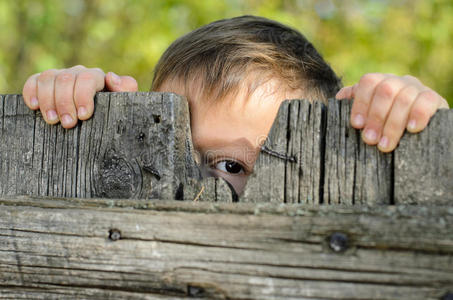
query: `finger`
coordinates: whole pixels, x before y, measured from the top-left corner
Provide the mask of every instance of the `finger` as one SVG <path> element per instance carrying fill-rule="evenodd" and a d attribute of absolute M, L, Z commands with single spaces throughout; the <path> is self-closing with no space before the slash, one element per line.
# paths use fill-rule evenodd
<path fill-rule="evenodd" d="M 400 90 L 396 96 L 393 105 L 385 123 L 380 140 L 378 144 L 378 149 L 383 152 L 389 152 L 394 150 L 398 144 L 398 143 L 406 128 L 408 118 L 412 105 L 420 92 L 418 88 L 412 85 L 413 86 L 407 86 Z"/>
<path fill-rule="evenodd" d="M 343 88 L 339 90 L 335 97 L 338 100 L 344 99 L 348 99 L 352 98 L 352 94 L 353 86 L 346 86 L 348 87 L 343 87 Z"/>
<path fill-rule="evenodd" d="M 35 110 L 39 108 L 39 103 L 37 99 L 37 79 L 40 74 L 39 73 L 33 75 L 29 77 L 24 85 L 22 94 L 23 94 L 24 101 L 25 103 L 30 109 Z"/>
<path fill-rule="evenodd" d="M 109 91 L 118 92 L 133 92 L 138 90 L 138 86 L 137 82 L 133 77 L 127 76 L 119 76 L 112 72 L 108 72 L 106 75 L 105 79 L 106 83 L 106 86 Z"/>
<path fill-rule="evenodd" d="M 439 109 L 449 109 L 450 107 L 448 102 L 444 98 L 440 96 L 441 98 L 440 102 Z"/>
<path fill-rule="evenodd" d="M 375 87 L 388 75 L 377 73 L 372 73 L 362 76 L 356 88 L 355 93 L 354 101 L 351 110 L 351 125 L 355 128 L 360 129 L 364 127 L 366 122 L 366 118 L 368 114 L 369 106 L 374 93 Z"/>
<path fill-rule="evenodd" d="M 77 75 L 77 77 L 74 89 L 74 101 L 77 111 L 77 117 L 81 120 L 85 120 L 89 119 L 92 115 L 94 110 L 94 96 L 97 91 L 100 91 L 104 89 L 105 76 L 104 72 L 100 69 L 91 69 Z"/>
<path fill-rule="evenodd" d="M 76 65 L 72 67 L 67 70 L 71 72 L 71 73 L 78 74 L 84 71 L 88 70 L 88 68 L 82 65 Z"/>
<path fill-rule="evenodd" d="M 427 90 L 420 92 L 417 97 L 411 108 L 409 116 L 409 120 L 407 124 L 407 130 L 413 133 L 419 132 L 424 129 L 427 125 L 430 119 L 434 114 L 437 110 L 437 109 L 443 105 L 443 98 L 438 94 L 431 89 L 427 89 Z"/>
<path fill-rule="evenodd" d="M 56 110 L 62 125 L 65 128 L 71 128 L 75 126 L 77 122 L 77 116 L 73 98 L 74 98 L 74 94 L 73 94 L 76 75 L 68 70 L 60 72 L 56 77 L 55 82 L 55 104 Z"/>
<path fill-rule="evenodd" d="M 39 103 L 39 107 L 43 116 L 45 121 L 49 124 L 55 124 L 59 122 L 59 119 L 57 114 L 55 105 L 54 92 L 55 78 L 58 73 L 58 71 L 54 69 L 50 69 L 43 72 L 38 76 L 37 81 L 37 96 Z"/>
<path fill-rule="evenodd" d="M 396 76 L 389 76 L 376 85 L 372 98 L 369 105 L 368 115 L 366 117 L 366 124 L 362 133 L 363 140 L 369 145 L 373 145 L 377 144 L 381 136 L 383 128 L 394 101 L 394 99 L 405 85 L 406 81 Z"/>

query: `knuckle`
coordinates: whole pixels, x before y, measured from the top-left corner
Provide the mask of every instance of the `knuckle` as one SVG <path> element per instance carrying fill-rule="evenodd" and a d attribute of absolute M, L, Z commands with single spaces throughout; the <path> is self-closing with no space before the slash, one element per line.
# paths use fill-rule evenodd
<path fill-rule="evenodd" d="M 412 81 L 417 80 L 417 78 L 411 75 L 407 74 L 405 75 L 403 75 L 402 78 L 408 80 Z"/>
<path fill-rule="evenodd" d="M 416 94 L 417 96 L 417 91 L 415 87 L 411 86 L 409 86 L 405 88 L 397 95 L 397 97 L 395 101 L 399 103 L 400 105 L 405 107 L 410 106 L 411 106 L 415 99 Z"/>
<path fill-rule="evenodd" d="M 104 74 L 104 71 L 100 68 L 91 68 L 93 69 L 89 69 L 95 72 L 97 72 L 101 74 Z"/>
<path fill-rule="evenodd" d="M 56 81 L 60 83 L 68 83 L 74 80 L 74 75 L 68 72 L 62 72 L 56 76 Z"/>
<path fill-rule="evenodd" d="M 88 81 L 95 81 L 95 75 L 91 72 L 83 72 L 79 74 L 78 73 L 78 78 L 79 80 Z"/>
<path fill-rule="evenodd" d="M 376 88 L 376 95 L 383 98 L 393 98 L 394 95 L 396 91 L 395 90 L 395 84 L 393 81 L 388 80 L 381 82 Z"/>
<path fill-rule="evenodd" d="M 37 78 L 38 82 L 44 82 L 53 81 L 55 78 L 56 70 L 52 69 L 50 69 L 42 72 Z"/>
<path fill-rule="evenodd" d="M 405 75 L 401 77 L 406 81 L 414 83 L 417 85 L 422 85 L 421 81 L 418 78 L 408 74 Z"/>
<path fill-rule="evenodd" d="M 78 71 L 86 69 L 86 67 L 82 65 L 76 65 L 72 67 L 68 70 L 73 70 Z"/>
<path fill-rule="evenodd" d="M 379 81 L 381 77 L 380 74 L 374 73 L 369 73 L 364 75 L 360 78 L 359 83 L 362 85 L 366 85 L 375 84 Z"/>
<path fill-rule="evenodd" d="M 420 97 L 421 97 L 425 100 L 426 100 L 430 102 L 437 102 L 439 99 L 439 97 L 437 93 L 430 89 L 428 90 L 423 91 L 420 93 Z"/>

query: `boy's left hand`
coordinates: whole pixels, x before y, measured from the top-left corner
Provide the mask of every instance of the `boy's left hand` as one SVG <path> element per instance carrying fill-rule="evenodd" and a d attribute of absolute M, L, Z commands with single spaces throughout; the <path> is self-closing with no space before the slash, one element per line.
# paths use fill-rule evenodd
<path fill-rule="evenodd" d="M 372 73 L 362 76 L 357 84 L 343 88 L 337 93 L 336 98 L 340 99 L 353 98 L 354 100 L 351 111 L 351 124 L 354 128 L 363 129 L 362 134 L 362 138 L 364 142 L 370 145 L 377 145 L 378 149 L 383 152 L 389 152 L 395 149 L 405 129 L 413 133 L 421 131 L 426 127 L 430 119 L 439 108 L 449 108 L 447 101 L 434 91 L 421 83 L 417 78 L 408 75 L 404 76 L 398 76 L 390 74 Z"/>

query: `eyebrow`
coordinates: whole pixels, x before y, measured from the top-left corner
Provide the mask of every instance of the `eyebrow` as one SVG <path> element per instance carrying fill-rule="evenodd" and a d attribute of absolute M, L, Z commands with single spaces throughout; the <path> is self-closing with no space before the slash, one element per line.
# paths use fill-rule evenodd
<path fill-rule="evenodd" d="M 239 160 L 243 164 L 251 171 L 253 168 L 254 163 L 256 159 L 257 149 L 245 138 L 239 138 L 232 141 L 225 142 L 225 139 L 217 138 L 209 139 L 202 142 L 208 146 L 204 146 L 200 149 L 203 153 L 204 157 L 208 156 L 210 152 L 217 156 L 230 156 Z M 249 155 L 253 155 L 253 161 L 249 160 Z M 238 147 L 237 150 L 233 148 Z M 220 151 L 221 155 L 218 155 Z M 240 155 L 237 153 L 240 152 Z"/>

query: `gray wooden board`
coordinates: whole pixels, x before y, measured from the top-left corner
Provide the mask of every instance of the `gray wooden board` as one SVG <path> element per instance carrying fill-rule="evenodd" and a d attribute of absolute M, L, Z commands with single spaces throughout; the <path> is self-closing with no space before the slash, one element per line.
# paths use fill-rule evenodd
<path fill-rule="evenodd" d="M 439 299 L 453 289 L 453 207 L 398 206 L 318 206 L 295 204 L 263 203 L 197 203 L 190 201 L 157 201 L 126 199 L 103 199 L 15 197 L 1 196 L 0 204 L 0 299 L 123 299 L 183 298 L 187 297 L 219 299 Z M 332 243 L 333 233 L 342 235 L 349 240 L 334 252 L 342 243 Z M 117 232 L 116 240 L 109 238 L 113 229 Z"/>
<path fill-rule="evenodd" d="M 201 178 L 193 157 L 187 102 L 177 95 L 160 93 L 98 93 L 95 100 L 96 104 L 94 117 L 87 121 L 79 123 L 76 128 L 67 130 L 59 126 L 46 125 L 39 112 L 30 111 L 24 104 L 21 96 L 14 95 L 2 96 L 0 114 L 0 195 L 40 195 L 64 197 L 108 197 L 176 199 L 189 178 Z"/>
<path fill-rule="evenodd" d="M 325 203 L 334 204 L 391 204 L 392 199 L 393 175 L 393 153 L 382 153 L 374 146 L 366 145 L 361 138 L 360 131 L 351 127 L 350 122 L 350 117 L 352 101 L 346 100 L 339 101 L 334 99 L 330 99 L 327 111 L 327 118 L 325 144 L 324 174 L 323 199 Z"/>
<path fill-rule="evenodd" d="M 453 110 L 442 109 L 436 113 L 432 119 L 427 129 L 418 134 L 414 134 L 406 133 L 401 141 L 397 151 L 395 153 L 395 203 L 422 204 L 440 204 L 453 205 Z"/>
<path fill-rule="evenodd" d="M 307 101 L 283 101 L 273 125 L 255 165 L 254 172 L 250 177 L 240 202 L 266 202 L 305 203 L 320 204 L 319 198 L 321 182 L 322 158 L 322 146 L 321 142 L 324 107 L 319 101 L 312 105 Z"/>
<path fill-rule="evenodd" d="M 447 204 L 453 202 L 453 110 L 442 110 L 437 113 L 427 128 L 422 133 L 404 135 L 398 148 L 393 153 L 382 153 L 374 146 L 368 146 L 362 141 L 360 131 L 351 127 L 349 119 L 353 101 L 330 99 L 327 108 L 320 102 L 309 103 L 303 100 L 291 100 L 283 103 L 255 166 L 254 172 L 250 178 L 240 202 L 270 202 L 328 204 L 387 204 L 402 203 Z"/>

